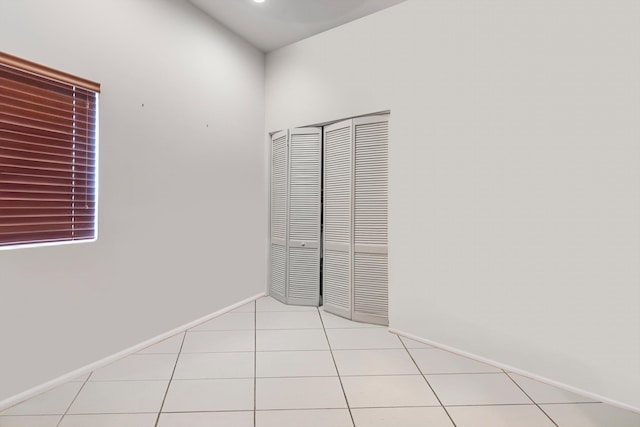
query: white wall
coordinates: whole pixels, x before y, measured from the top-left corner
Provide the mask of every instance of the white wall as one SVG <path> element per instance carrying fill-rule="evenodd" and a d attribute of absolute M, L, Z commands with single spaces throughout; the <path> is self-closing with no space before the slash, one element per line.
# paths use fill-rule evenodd
<path fill-rule="evenodd" d="M 265 238 L 267 234 L 264 147 L 264 55 L 217 24 L 183 0 L 1 0 L 0 5 L 0 50 L 102 83 L 100 106 L 100 165 L 99 240 L 95 243 L 0 252 L 0 401 L 11 396 L 265 290 L 266 261 Z"/>
<path fill-rule="evenodd" d="M 640 116 L 640 3 L 636 0 L 555 0 L 527 1 L 413 0 L 267 55 L 267 131 L 315 123 L 387 109 L 391 110 L 390 165 L 390 319 L 392 327 L 640 408 L 640 128 L 637 121 Z"/>

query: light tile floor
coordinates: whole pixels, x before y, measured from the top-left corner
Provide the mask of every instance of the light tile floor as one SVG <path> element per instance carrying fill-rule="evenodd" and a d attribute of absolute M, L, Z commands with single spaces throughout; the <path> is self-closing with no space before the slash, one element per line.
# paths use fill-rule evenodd
<path fill-rule="evenodd" d="M 386 328 L 348 321 L 314 308 L 287 306 L 269 298 L 263 298 L 160 343 L 0 413 L 0 427 L 403 427 L 640 427 L 640 415 L 615 408 L 479 362 L 388 333 Z"/>

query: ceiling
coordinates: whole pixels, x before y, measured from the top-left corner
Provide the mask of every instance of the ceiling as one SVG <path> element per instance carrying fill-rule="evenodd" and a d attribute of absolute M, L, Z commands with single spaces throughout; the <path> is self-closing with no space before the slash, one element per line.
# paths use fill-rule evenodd
<path fill-rule="evenodd" d="M 252 0 L 188 0 L 194 5 L 263 51 L 268 52 L 381 10 L 405 1 L 406 0 L 267 0 L 263 3 L 256 3 Z"/>

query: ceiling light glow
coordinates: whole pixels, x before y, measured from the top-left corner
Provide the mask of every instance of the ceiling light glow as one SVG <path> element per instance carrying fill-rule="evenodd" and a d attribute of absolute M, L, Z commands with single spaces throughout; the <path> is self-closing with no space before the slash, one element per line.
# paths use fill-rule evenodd
<path fill-rule="evenodd" d="M 266 1 L 264 0 L 252 0 L 256 3 L 263 3 Z"/>

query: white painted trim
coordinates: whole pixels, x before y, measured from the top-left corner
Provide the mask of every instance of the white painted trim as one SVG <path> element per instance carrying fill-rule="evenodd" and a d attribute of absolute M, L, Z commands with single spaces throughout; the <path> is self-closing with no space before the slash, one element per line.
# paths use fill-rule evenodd
<path fill-rule="evenodd" d="M 484 363 L 504 370 L 510 372 L 518 374 L 567 391 L 586 397 L 590 399 L 640 414 L 640 408 L 635 407 L 603 396 L 580 389 L 548 378 L 520 369 L 483 357 L 446 345 L 410 334 L 393 328 L 389 328 L 388 332 L 419 342 Z"/>
<path fill-rule="evenodd" d="M 68 382 L 114 362 L 174 336 L 227 313 L 241 306 L 254 301 L 266 295 L 266 293 L 261 293 L 231 305 L 193 321 L 135 345 L 124 350 L 90 364 L 37 386 L 4 400 L 0 401 L 0 412 L 5 410 L 20 403 Z"/>

